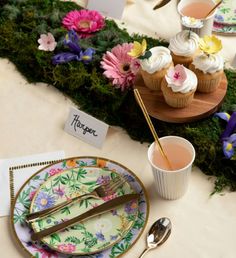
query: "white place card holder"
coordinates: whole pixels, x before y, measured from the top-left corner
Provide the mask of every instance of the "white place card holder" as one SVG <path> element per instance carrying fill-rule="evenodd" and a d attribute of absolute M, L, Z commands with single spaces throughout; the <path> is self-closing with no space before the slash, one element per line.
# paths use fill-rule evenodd
<path fill-rule="evenodd" d="M 232 67 L 236 69 L 236 53 L 232 62 Z"/>
<path fill-rule="evenodd" d="M 64 130 L 68 133 L 94 146 L 98 148 L 101 148 L 105 139 L 108 129 L 109 126 L 105 123 L 80 110 L 79 110 L 72 107 L 71 106 L 68 118 L 66 122 Z"/>
<path fill-rule="evenodd" d="M 125 9 L 126 0 L 88 0 L 87 9 L 92 10 L 96 10 L 100 12 L 103 16 L 110 17 L 117 19 L 121 19 L 123 13 L 124 7 Z"/>

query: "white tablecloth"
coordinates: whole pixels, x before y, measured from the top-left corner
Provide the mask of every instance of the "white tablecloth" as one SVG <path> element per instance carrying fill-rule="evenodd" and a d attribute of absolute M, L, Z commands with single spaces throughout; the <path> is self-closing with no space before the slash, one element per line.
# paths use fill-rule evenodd
<path fill-rule="evenodd" d="M 64 132 L 63 128 L 72 102 L 54 88 L 41 83 L 34 85 L 28 84 L 11 63 L 4 59 L 0 59 L 0 101 L 1 105 L 0 112 L 0 158 L 9 158 L 59 150 L 63 149 L 67 156 L 81 156 L 90 155 L 99 156 L 111 159 L 123 164 L 137 174 L 143 182 L 150 196 L 150 215 L 147 226 L 143 235 L 134 246 L 124 257 L 129 258 L 137 257 L 145 246 L 145 235 L 152 223 L 157 219 L 163 216 L 169 217 L 173 224 L 173 231 L 168 241 L 161 247 L 150 252 L 146 257 L 171 258 L 169 257 L 186 258 L 236 258 L 235 236 L 236 224 L 236 193 L 228 192 L 223 195 L 216 194 L 210 197 L 210 193 L 213 189 L 213 180 L 203 174 L 200 170 L 194 167 L 188 191 L 184 198 L 174 201 L 167 201 L 162 199 L 156 194 L 152 175 L 147 158 L 148 143 L 142 144 L 140 142 L 131 140 L 124 130 L 120 128 L 110 128 L 106 140 L 102 149 L 97 149 L 83 142 Z M 172 1 L 169 5 L 155 12 L 151 8 L 158 0 L 134 0 L 134 4 L 127 4 L 123 16 L 123 20 L 129 32 L 140 32 L 156 37 L 169 38 L 180 30 L 179 18 L 176 12 L 176 1 Z M 21 252 L 11 236 L 9 228 L 9 217 L 0 218 L 0 231 L 1 257 L 21 258 L 26 257 L 25 253 Z M 224 47 L 223 54 L 228 61 L 233 59 L 235 48 L 235 38 L 221 37 Z"/>

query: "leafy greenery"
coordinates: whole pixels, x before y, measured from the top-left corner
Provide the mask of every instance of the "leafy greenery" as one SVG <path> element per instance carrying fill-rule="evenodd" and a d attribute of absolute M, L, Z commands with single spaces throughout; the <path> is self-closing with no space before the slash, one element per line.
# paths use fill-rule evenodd
<path fill-rule="evenodd" d="M 135 101 L 132 91 L 123 92 L 114 88 L 104 76 L 100 66 L 100 61 L 103 53 L 118 44 L 125 42 L 141 41 L 144 36 L 136 34 L 130 36 L 126 30 L 119 29 L 115 22 L 106 19 L 106 28 L 97 33 L 93 37 L 81 40 L 80 44 L 84 47 L 93 47 L 97 50 L 92 64 L 87 65 L 77 62 L 73 62 L 56 66 L 52 65 L 51 59 L 54 54 L 65 50 L 61 41 L 67 32 L 61 25 L 62 18 L 69 10 L 80 9 L 74 3 L 55 0 L 40 1 L 36 0 L 3 0 L 0 12 L 0 56 L 7 58 L 14 63 L 19 71 L 26 77 L 29 82 L 44 82 L 55 86 L 69 97 L 85 111 L 109 124 L 124 127 L 129 134 L 135 140 L 152 142 L 153 140 L 148 127 L 140 110 Z M 195 164 L 206 174 L 210 176 L 216 176 L 215 187 L 216 193 L 226 188 L 236 191 L 236 165 L 235 160 L 228 160 L 224 158 L 219 138 L 226 124 L 212 116 L 197 122 L 182 124 L 171 124 L 156 120 L 152 120 L 160 136 L 169 135 L 178 135 L 186 138 L 193 143 L 197 153 Z M 228 92 L 222 107 L 223 111 L 233 111 L 236 97 L 236 76 L 232 71 L 225 71 L 228 81 Z M 51 32 L 59 43 L 55 53 L 39 51 L 37 41 L 41 33 Z M 168 46 L 165 41 L 145 37 L 149 47 L 157 45 Z M 61 178 L 61 183 L 64 183 L 65 178 Z"/>
<path fill-rule="evenodd" d="M 116 257 L 121 254 L 125 252 L 129 247 L 129 243 L 127 242 L 123 243 L 119 243 L 115 244 L 112 248 L 111 253 L 109 257 L 112 258 Z"/>
<path fill-rule="evenodd" d="M 69 236 L 71 237 L 67 237 L 65 240 L 65 242 L 70 242 L 76 245 L 81 243 L 81 240 L 78 238 L 74 236 Z"/>
<path fill-rule="evenodd" d="M 56 233 L 55 233 L 51 235 L 50 236 L 50 244 L 53 245 L 57 242 L 61 242 L 60 236 Z"/>

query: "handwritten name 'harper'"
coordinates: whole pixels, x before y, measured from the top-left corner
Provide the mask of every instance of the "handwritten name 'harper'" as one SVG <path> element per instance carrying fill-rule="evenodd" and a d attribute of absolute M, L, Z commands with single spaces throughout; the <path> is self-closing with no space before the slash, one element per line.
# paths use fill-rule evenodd
<path fill-rule="evenodd" d="M 82 130 L 84 135 L 87 133 L 91 134 L 96 137 L 99 135 L 96 134 L 96 130 L 95 130 L 91 128 L 90 128 L 81 122 L 79 119 L 80 116 L 78 115 L 74 115 L 74 118 L 71 124 L 71 126 L 73 126 L 75 132 L 78 130 L 76 129 L 80 129 Z"/>

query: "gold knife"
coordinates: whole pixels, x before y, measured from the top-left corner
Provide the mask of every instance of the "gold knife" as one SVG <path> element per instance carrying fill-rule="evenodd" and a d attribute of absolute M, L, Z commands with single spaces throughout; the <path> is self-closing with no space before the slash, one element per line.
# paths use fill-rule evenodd
<path fill-rule="evenodd" d="M 111 210 L 120 205 L 129 202 L 129 201 L 138 199 L 140 196 L 140 194 L 125 194 L 125 195 L 117 197 L 87 211 L 69 220 L 65 221 L 61 223 L 38 232 L 34 232 L 31 237 L 32 240 L 35 241 L 39 240 L 47 236 L 57 232 L 68 227 L 70 227 L 82 221 L 104 213 Z"/>
<path fill-rule="evenodd" d="M 164 6 L 170 2 L 172 0 L 163 0 L 152 8 L 154 9 L 152 10 L 155 10 Z"/>
<path fill-rule="evenodd" d="M 51 214 L 57 211 L 66 206 L 68 206 L 72 204 L 73 203 L 78 200 L 82 201 L 84 199 L 83 196 L 79 195 L 80 196 L 76 196 L 66 201 L 64 201 L 52 207 L 43 210 L 37 211 L 39 212 L 30 213 L 27 215 L 26 216 L 26 221 L 27 223 L 31 223 L 37 220 L 42 219 Z M 87 198 L 90 196 L 86 195 L 85 198 Z"/>

